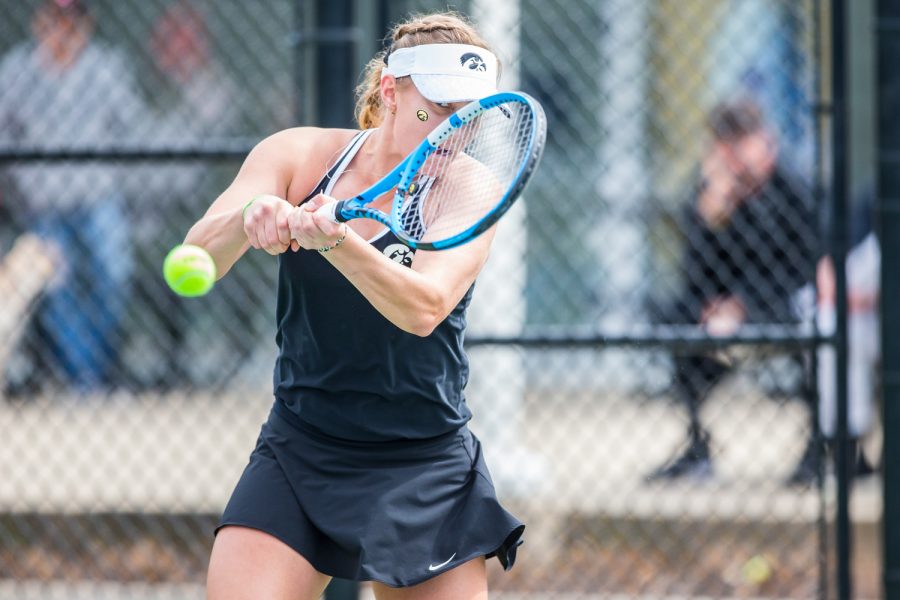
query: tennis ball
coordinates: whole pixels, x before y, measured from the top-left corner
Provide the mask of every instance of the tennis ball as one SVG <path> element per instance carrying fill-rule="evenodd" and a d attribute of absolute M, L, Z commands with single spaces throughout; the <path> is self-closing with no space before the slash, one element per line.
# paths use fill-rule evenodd
<path fill-rule="evenodd" d="M 770 580 L 773 575 L 773 566 L 766 556 L 758 554 L 752 557 L 742 566 L 741 570 L 743 578 L 746 582 L 751 584 L 760 585 Z"/>
<path fill-rule="evenodd" d="M 195 297 L 204 295 L 210 291 L 216 281 L 216 266 L 208 252 L 199 246 L 184 244 L 175 247 L 169 252 L 164 261 L 163 268 L 163 275 L 170 288 L 176 293 L 185 297 Z"/>

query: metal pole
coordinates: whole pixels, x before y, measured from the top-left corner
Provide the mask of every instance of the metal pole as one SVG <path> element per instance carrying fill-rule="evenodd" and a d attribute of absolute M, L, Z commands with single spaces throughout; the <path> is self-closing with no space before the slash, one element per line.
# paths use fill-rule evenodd
<path fill-rule="evenodd" d="M 316 0 L 315 4 L 317 8 L 315 37 L 311 41 L 317 49 L 316 63 L 317 77 L 315 83 L 316 87 L 317 125 L 324 127 L 353 127 L 353 92 L 358 72 L 355 45 L 359 38 L 359 31 L 354 25 L 355 13 L 352 0 Z"/>
<path fill-rule="evenodd" d="M 295 24 L 291 42 L 295 50 L 294 64 L 296 93 L 295 111 L 298 116 L 297 123 L 327 127 L 353 127 L 353 116 L 354 90 L 361 67 L 358 63 L 358 47 L 363 36 L 360 28 L 353 25 L 356 14 L 353 0 L 317 0 L 295 4 L 294 16 Z"/>
<path fill-rule="evenodd" d="M 900 223 L 900 123 L 896 116 L 900 99 L 900 0 L 879 0 L 877 4 L 878 150 L 877 165 L 880 231 L 879 238 L 882 250 L 881 298 L 895 298 L 900 291 Z M 900 341 L 895 334 L 900 328 L 900 310 L 889 301 L 882 303 L 882 351 L 883 373 L 882 383 L 883 437 L 882 463 L 883 475 L 883 567 L 884 597 L 888 600 L 900 600 L 900 516 L 896 509 L 900 503 L 900 426 Z"/>
<path fill-rule="evenodd" d="M 359 597 L 359 584 L 355 581 L 345 580 L 334 578 L 329 584 L 324 593 L 324 600 L 357 600 Z"/>
<path fill-rule="evenodd" d="M 830 119 L 831 112 L 829 93 L 823 82 L 823 71 L 828 63 L 825 57 L 823 40 L 826 36 L 823 4 L 824 0 L 817 0 L 812 4 L 814 29 L 814 73 L 815 123 L 813 127 L 814 144 L 815 186 L 815 197 L 817 205 L 821 202 L 826 205 L 828 194 L 826 161 L 827 157 L 823 142 L 826 130 L 823 125 Z M 810 408 L 810 427 L 818 442 L 816 459 L 814 463 L 817 475 L 819 516 L 817 520 L 818 534 L 818 587 L 816 596 L 817 600 L 826 600 L 829 596 L 829 580 L 830 552 L 827 498 L 822 489 L 823 473 L 823 448 L 821 430 L 819 424 L 818 359 L 817 344 L 813 344 L 810 354 L 810 362 L 809 383 L 806 392 Z M 827 252 L 828 239 L 821 241 L 817 249 L 819 256 Z"/>
<path fill-rule="evenodd" d="M 847 27 L 846 0 L 833 0 L 831 28 L 832 40 L 832 96 L 833 108 L 832 131 L 832 193 L 831 246 L 836 278 L 836 330 L 835 334 L 837 423 L 833 457 L 837 479 L 836 531 L 837 561 L 837 591 L 839 600 L 849 600 L 852 596 L 851 562 L 852 558 L 849 507 L 851 460 L 850 445 L 848 440 L 847 377 L 848 352 L 847 345 L 846 249 L 847 245 L 847 202 L 849 186 L 848 167 L 849 113 L 846 101 Z"/>
<path fill-rule="evenodd" d="M 313 35 L 317 20 L 315 3 L 297 0 L 294 4 L 294 29 L 290 40 L 293 51 L 294 109 L 295 124 L 314 124 L 317 119 L 315 98 L 316 62 L 316 49 L 309 42 Z"/>

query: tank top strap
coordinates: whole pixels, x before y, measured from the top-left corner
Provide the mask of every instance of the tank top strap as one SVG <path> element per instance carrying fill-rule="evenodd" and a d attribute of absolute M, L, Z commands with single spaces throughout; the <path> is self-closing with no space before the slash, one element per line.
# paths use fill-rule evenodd
<path fill-rule="evenodd" d="M 328 171 L 324 174 L 322 178 L 314 188 L 300 203 L 301 205 L 320 193 L 330 194 L 336 182 L 349 164 L 356 155 L 366 139 L 372 133 L 373 129 L 367 129 L 358 132 L 344 148 L 340 157 Z"/>

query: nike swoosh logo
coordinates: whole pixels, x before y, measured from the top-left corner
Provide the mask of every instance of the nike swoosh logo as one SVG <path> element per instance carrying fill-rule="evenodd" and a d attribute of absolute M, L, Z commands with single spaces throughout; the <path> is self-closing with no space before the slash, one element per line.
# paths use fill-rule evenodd
<path fill-rule="evenodd" d="M 434 571 L 439 569 L 445 566 L 451 562 L 456 555 L 456 553 L 454 553 L 451 557 L 444 562 L 441 563 L 437 565 L 431 564 L 428 568 L 429 571 Z"/>

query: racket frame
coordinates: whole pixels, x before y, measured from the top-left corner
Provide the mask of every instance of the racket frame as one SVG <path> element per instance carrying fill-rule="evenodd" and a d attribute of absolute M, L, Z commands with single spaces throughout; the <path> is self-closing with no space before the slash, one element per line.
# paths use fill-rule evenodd
<path fill-rule="evenodd" d="M 358 218 L 372 219 L 386 226 L 402 241 L 414 249 L 433 250 L 449 249 L 470 241 L 491 227 L 511 206 L 526 186 L 542 155 L 546 139 L 546 118 L 540 104 L 530 96 L 521 92 L 502 92 L 469 103 L 451 115 L 440 124 L 403 160 L 379 181 L 357 196 L 330 204 L 326 207 L 328 216 L 338 223 Z M 532 135 L 524 152 L 526 156 L 506 192 L 487 216 L 463 231 L 449 238 L 428 242 L 421 242 L 409 237 L 395 224 L 400 223 L 405 199 L 418 172 L 427 159 L 447 137 L 486 110 L 509 102 L 516 102 L 528 105 L 535 121 Z M 390 215 L 366 205 L 396 186 Z"/>

